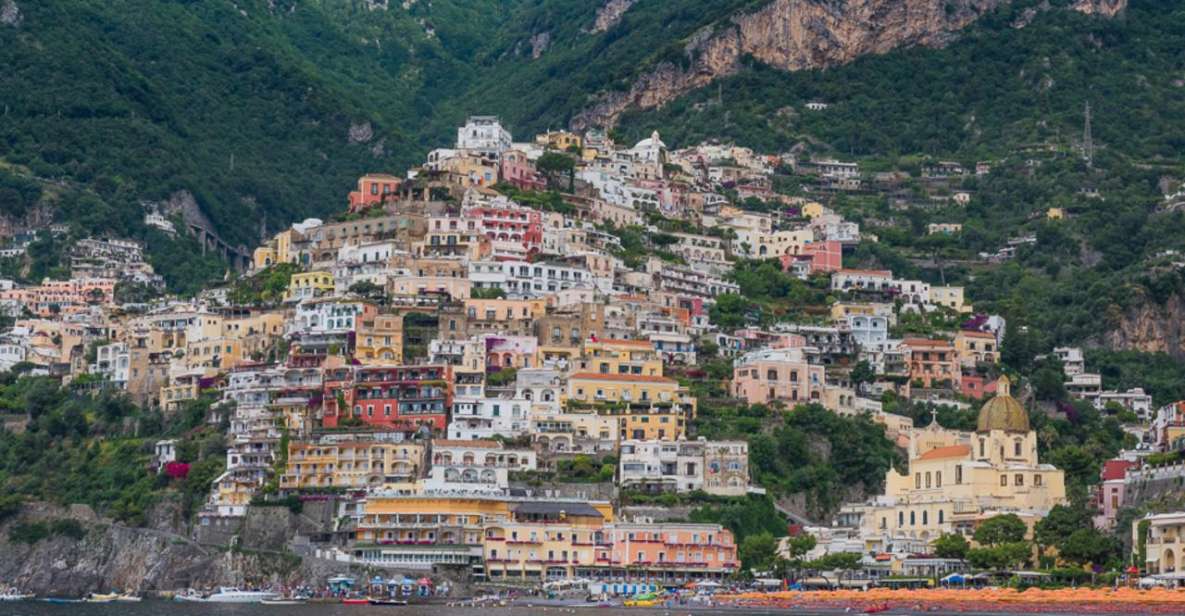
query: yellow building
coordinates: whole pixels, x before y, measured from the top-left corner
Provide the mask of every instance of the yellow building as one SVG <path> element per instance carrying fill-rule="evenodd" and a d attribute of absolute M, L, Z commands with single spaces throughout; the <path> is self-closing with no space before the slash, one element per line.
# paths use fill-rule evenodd
<path fill-rule="evenodd" d="M 930 290 L 930 303 L 936 305 L 947 307 L 959 313 L 967 313 L 971 312 L 973 308 L 970 304 L 965 303 L 963 287 L 957 286 L 932 286 Z"/>
<path fill-rule="evenodd" d="M 828 212 L 829 210 L 819 202 L 815 202 L 808 202 L 802 205 L 801 212 L 804 217 L 811 219 L 815 218 Z"/>
<path fill-rule="evenodd" d="M 566 151 L 572 148 L 582 149 L 583 145 L 583 141 L 580 135 L 565 131 L 550 131 L 536 135 L 535 141 L 538 145 L 557 150 Z"/>
<path fill-rule="evenodd" d="M 367 564 L 430 570 L 435 564 L 470 565 L 477 574 L 483 573 L 483 547 L 486 528 L 499 527 L 513 520 L 512 511 L 519 503 L 508 498 L 496 496 L 442 496 L 427 494 L 396 494 L 389 492 L 371 493 L 356 515 L 355 545 L 352 555 L 355 561 Z M 572 507 L 592 505 L 607 519 L 612 519 L 612 506 L 607 500 L 588 503 L 564 503 L 552 501 L 555 505 Z"/>
<path fill-rule="evenodd" d="M 403 361 L 403 315 L 380 314 L 363 318 L 357 328 L 355 357 L 363 363 L 369 365 L 402 365 Z"/>
<path fill-rule="evenodd" d="M 621 439 L 675 441 L 685 438 L 687 421 L 695 415 L 686 409 L 675 407 L 650 407 L 648 408 L 631 408 L 610 411 L 608 415 L 618 420 L 618 429 Z"/>
<path fill-rule="evenodd" d="M 882 316 L 890 319 L 890 323 L 895 323 L 895 318 L 893 313 L 894 305 L 887 303 L 868 303 L 846 302 L 837 302 L 831 305 L 831 319 L 835 322 L 839 322 L 850 316 Z"/>
<path fill-rule="evenodd" d="M 634 375 L 662 377 L 663 373 L 663 363 L 651 342 L 646 340 L 629 340 L 605 339 L 603 340 L 588 340 L 583 343 L 581 350 L 581 356 L 574 365 L 574 371 L 589 372 L 605 375 Z"/>
<path fill-rule="evenodd" d="M 1047 209 L 1047 220 L 1063 220 L 1066 215 L 1064 209 L 1059 207 L 1052 207 Z"/>
<path fill-rule="evenodd" d="M 912 430 L 909 445 L 909 468 L 904 475 L 891 468 L 886 475 L 886 494 L 864 504 L 845 507 L 839 515 L 840 520 L 857 521 L 867 550 L 928 553 L 931 542 L 946 533 L 958 533 L 970 538 L 978 524 L 993 516 L 1009 513 L 1018 515 L 1030 528 L 1056 505 L 1065 502 L 1064 473 L 1038 459 L 1036 433 L 1030 427 L 1027 411 L 1010 394 L 1010 384 L 1005 376 L 997 383 L 997 395 L 981 407 L 974 434 L 944 429 L 933 422 L 927 428 Z"/>
<path fill-rule="evenodd" d="M 599 509 L 587 503 L 525 502 L 512 506 L 510 518 L 506 523 L 489 526 L 484 533 L 483 555 L 488 579 L 538 580 L 543 579 L 574 578 L 578 568 L 587 569 L 598 565 L 598 547 L 601 551 L 602 561 L 608 560 L 603 530 L 606 522 L 611 520 L 611 510 L 603 507 Z"/>
<path fill-rule="evenodd" d="M 314 443 L 289 443 L 286 469 L 280 480 L 280 488 L 286 490 L 335 487 L 363 489 L 412 480 L 420 476 L 424 467 L 425 445 L 415 442 L 389 442 L 367 440 Z"/>
<path fill-rule="evenodd" d="M 293 229 L 288 229 L 277 234 L 264 245 L 256 248 L 253 254 L 253 265 L 255 269 L 259 270 L 278 263 L 293 263 L 297 261 L 296 255 L 291 252 Z"/>
<path fill-rule="evenodd" d="M 954 342 L 961 365 L 965 367 L 974 367 L 981 364 L 995 364 L 999 362 L 1000 354 L 995 335 L 987 332 L 960 330 L 956 336 Z"/>
<path fill-rule="evenodd" d="M 332 295 L 335 289 L 335 282 L 332 274 L 324 271 L 314 271 L 292 274 L 285 300 L 291 302 L 328 295 Z"/>
<path fill-rule="evenodd" d="M 621 403 L 646 405 L 661 404 L 680 404 L 684 402 L 678 382 L 664 377 L 648 375 L 581 372 L 570 375 L 568 386 L 568 400 L 588 403 Z"/>
<path fill-rule="evenodd" d="M 236 338 L 219 337 L 207 338 L 189 342 L 186 346 L 184 360 L 185 366 L 190 369 L 203 368 L 218 370 L 224 370 L 233 367 L 245 359 L 242 343 Z"/>

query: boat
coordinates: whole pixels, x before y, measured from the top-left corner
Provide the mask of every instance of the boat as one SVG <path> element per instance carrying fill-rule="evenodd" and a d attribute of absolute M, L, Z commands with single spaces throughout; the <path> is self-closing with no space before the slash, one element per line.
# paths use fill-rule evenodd
<path fill-rule="evenodd" d="M 206 595 L 194 591 L 190 591 L 175 596 L 175 600 L 186 602 L 233 603 L 260 603 L 265 600 L 274 600 L 280 598 L 279 594 L 271 591 L 246 591 L 231 587 L 220 587 L 216 592 Z"/>
<path fill-rule="evenodd" d="M 646 593 L 637 595 L 630 599 L 625 600 L 623 604 L 626 607 L 653 607 L 661 605 L 663 603 L 663 599 L 658 595 L 654 593 Z"/>
<path fill-rule="evenodd" d="M 139 602 L 143 599 L 141 597 L 126 593 L 116 595 L 114 601 L 119 602 Z"/>
<path fill-rule="evenodd" d="M 404 600 L 385 598 L 369 598 L 367 602 L 371 605 L 400 606 L 404 606 L 408 605 L 408 602 Z"/>
<path fill-rule="evenodd" d="M 369 605 L 370 600 L 367 598 L 361 598 L 355 597 L 353 598 L 343 598 L 341 601 L 342 604 L 349 605 Z"/>
<path fill-rule="evenodd" d="M 91 593 L 83 600 L 88 603 L 108 603 L 116 601 L 119 596 L 117 593 Z"/>
<path fill-rule="evenodd" d="M 35 595 L 30 593 L 21 593 L 16 587 L 11 587 L 0 593 L 0 602 L 6 602 L 30 600 L 35 598 Z"/>

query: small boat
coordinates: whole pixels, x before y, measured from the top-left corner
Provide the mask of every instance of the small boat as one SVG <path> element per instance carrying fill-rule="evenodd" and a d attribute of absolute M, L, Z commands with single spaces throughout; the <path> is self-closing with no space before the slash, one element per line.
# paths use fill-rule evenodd
<path fill-rule="evenodd" d="M 119 596 L 117 593 L 90 593 L 84 600 L 84 602 L 91 603 L 108 603 L 116 601 Z"/>
<path fill-rule="evenodd" d="M 368 598 L 358 598 L 343 598 L 341 601 L 342 604 L 349 605 L 369 605 L 370 601 Z"/>
<path fill-rule="evenodd" d="M 385 598 L 369 598 L 367 602 L 371 605 L 400 606 L 404 606 L 408 605 L 408 602 L 404 600 Z"/>
<path fill-rule="evenodd" d="M 54 604 L 67 604 L 82 603 L 86 601 L 83 599 L 76 599 L 53 597 L 47 597 L 42 599 L 42 601 L 47 603 Z"/>
<path fill-rule="evenodd" d="M 10 588 L 0 593 L 0 602 L 6 602 L 30 600 L 35 598 L 35 595 L 30 593 L 22 593 L 14 587 L 15 588 Z"/>
<path fill-rule="evenodd" d="M 143 601 L 141 597 L 126 593 L 116 595 L 114 601 L 119 602 L 138 602 Z"/>

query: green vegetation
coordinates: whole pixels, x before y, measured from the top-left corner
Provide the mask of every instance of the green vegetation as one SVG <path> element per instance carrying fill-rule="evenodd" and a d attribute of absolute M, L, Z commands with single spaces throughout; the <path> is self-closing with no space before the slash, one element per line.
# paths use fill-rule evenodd
<path fill-rule="evenodd" d="M 301 271 L 300 267 L 294 264 L 286 263 L 279 263 L 268 267 L 253 275 L 236 280 L 228 295 L 228 300 L 235 304 L 243 305 L 275 304 L 282 300 L 288 289 L 292 275 Z"/>
<path fill-rule="evenodd" d="M 777 495 L 805 494 L 811 514 L 822 518 L 835 511 L 845 500 L 882 490 L 883 477 L 890 466 L 900 459 L 894 446 L 885 436 L 883 427 L 864 417 L 848 417 L 835 414 L 816 404 L 806 404 L 787 412 L 775 413 L 765 407 L 749 406 L 718 408 L 706 405 L 700 409 L 696 434 L 713 440 L 731 438 L 747 440 L 749 444 L 750 465 L 753 481 Z"/>
<path fill-rule="evenodd" d="M 9 538 L 12 542 L 31 544 L 56 536 L 61 536 L 76 540 L 80 540 L 86 536 L 87 531 L 78 521 L 70 519 L 58 519 L 51 522 L 34 522 L 18 524 L 9 529 Z"/>
<path fill-rule="evenodd" d="M 179 495 L 187 511 L 192 512 L 203 501 L 213 478 L 222 472 L 225 461 L 222 434 L 204 424 L 211 400 L 194 401 L 168 420 L 157 412 L 141 409 L 122 396 L 104 392 L 93 394 L 59 386 L 55 380 L 44 377 L 15 379 L 6 374 L 0 387 L 0 410 L 27 413 L 31 422 L 22 434 L 0 431 L 0 492 L 63 504 L 86 503 L 102 513 L 132 524 L 144 523 L 146 514 L 159 497 L 171 492 Z M 179 460 L 193 463 L 188 476 L 171 484 L 167 477 L 149 472 L 154 442 L 161 438 L 182 438 L 178 445 Z"/>

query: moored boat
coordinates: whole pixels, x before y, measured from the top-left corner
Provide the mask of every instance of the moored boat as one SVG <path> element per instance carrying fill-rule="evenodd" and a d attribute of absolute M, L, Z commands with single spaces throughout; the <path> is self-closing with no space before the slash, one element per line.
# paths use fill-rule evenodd
<path fill-rule="evenodd" d="M 359 598 L 355 597 L 353 598 L 343 598 L 341 601 L 342 604 L 349 605 L 369 605 L 369 598 Z"/>
<path fill-rule="evenodd" d="M 305 600 L 293 598 L 284 598 L 271 599 L 264 599 L 259 602 L 263 605 L 278 606 L 284 606 L 303 605 L 307 603 Z"/>
<path fill-rule="evenodd" d="M 175 600 L 186 602 L 233 603 L 260 603 L 266 600 L 275 600 L 279 598 L 279 594 L 271 591 L 247 591 L 231 587 L 220 587 L 216 592 L 204 595 L 195 591 L 190 591 L 175 596 Z"/>
<path fill-rule="evenodd" d="M 385 598 L 369 598 L 367 602 L 371 605 L 402 606 L 408 605 L 408 602 L 404 600 Z"/>
<path fill-rule="evenodd" d="M 21 601 L 34 599 L 36 595 L 29 593 L 22 593 L 13 587 L 0 594 L 0 601 L 8 602 L 15 601 Z"/>

